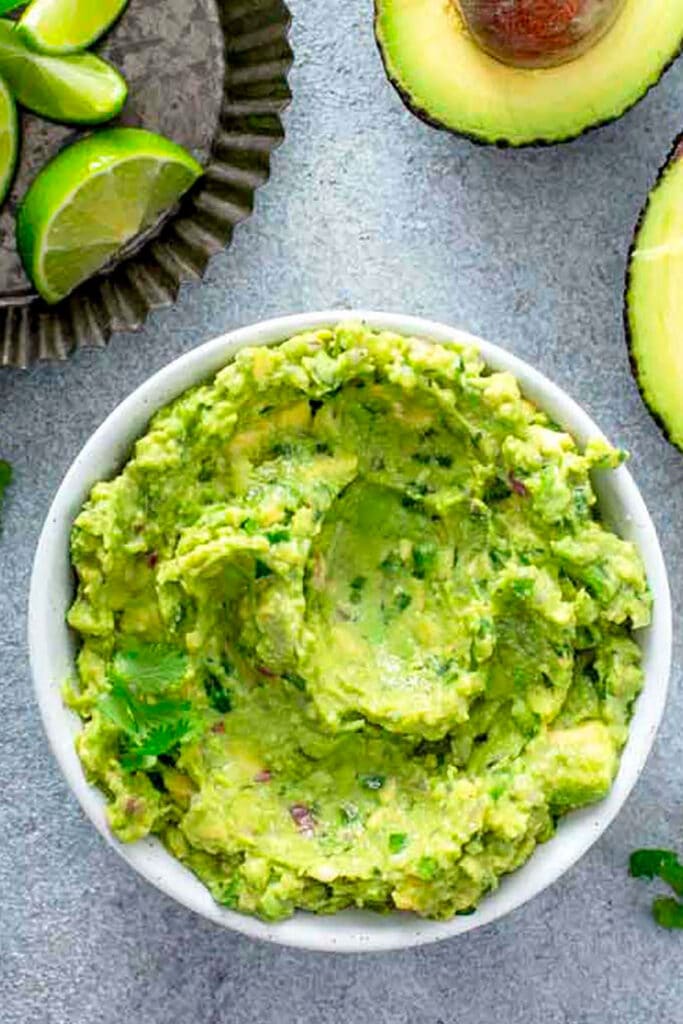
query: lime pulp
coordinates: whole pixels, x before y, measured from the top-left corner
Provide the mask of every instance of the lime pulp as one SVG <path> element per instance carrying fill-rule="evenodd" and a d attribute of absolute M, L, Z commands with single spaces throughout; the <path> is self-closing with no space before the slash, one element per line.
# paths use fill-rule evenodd
<path fill-rule="evenodd" d="M 203 172 L 201 166 L 186 150 L 167 139 L 141 129 L 115 128 L 95 134 L 67 148 L 42 170 L 28 191 L 18 213 L 17 224 L 18 247 L 26 269 L 39 292 L 48 303 L 57 303 L 107 264 L 139 234 L 158 222 L 163 213 L 173 206 Z"/>

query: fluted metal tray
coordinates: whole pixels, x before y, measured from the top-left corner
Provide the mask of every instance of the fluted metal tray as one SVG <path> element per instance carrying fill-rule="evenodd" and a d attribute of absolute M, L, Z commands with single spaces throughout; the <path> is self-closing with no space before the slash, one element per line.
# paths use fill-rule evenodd
<path fill-rule="evenodd" d="M 100 50 L 122 70 L 130 86 L 130 99 L 118 123 L 140 126 L 163 133 L 189 148 L 207 168 L 205 177 L 147 238 L 141 239 L 115 264 L 82 286 L 61 304 L 50 308 L 36 294 L 24 272 L 15 246 L 14 221 L 18 202 L 42 164 L 81 133 L 22 112 L 22 156 L 12 191 L 0 214 L 0 366 L 26 367 L 37 360 L 62 360 L 78 348 L 105 345 L 113 331 L 139 330 L 151 310 L 174 302 L 182 282 L 200 279 L 211 256 L 229 245 L 235 225 L 251 214 L 255 190 L 269 178 L 270 154 L 285 137 L 280 115 L 291 98 L 286 78 L 293 57 L 287 40 L 290 16 L 283 0 L 133 0 Z"/>

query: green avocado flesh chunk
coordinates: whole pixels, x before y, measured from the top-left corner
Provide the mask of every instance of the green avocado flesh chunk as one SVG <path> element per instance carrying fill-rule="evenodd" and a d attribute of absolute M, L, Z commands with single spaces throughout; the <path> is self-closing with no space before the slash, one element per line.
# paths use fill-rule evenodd
<path fill-rule="evenodd" d="M 679 139 L 672 156 L 650 196 L 637 230 L 631 255 L 626 298 L 630 349 L 634 373 L 643 398 L 671 442 L 683 450 L 683 336 L 680 331 L 683 320 L 683 143 Z"/>
<path fill-rule="evenodd" d="M 515 146 L 566 141 L 597 125 L 618 118 L 653 86 L 679 50 L 683 39 L 683 0 L 627 0 L 613 27 L 588 50 L 571 62 L 548 68 L 524 68 L 508 66 L 486 53 L 469 33 L 454 0 L 376 0 L 376 34 L 388 76 L 410 108 L 428 122 L 486 143 L 503 143 Z"/>
<path fill-rule="evenodd" d="M 618 466 L 621 455 L 597 440 L 583 451 L 522 396 L 512 375 L 487 371 L 475 349 L 435 344 L 347 323 L 292 338 L 276 347 L 245 349 L 210 382 L 190 390 L 156 415 L 119 476 L 95 487 L 73 526 L 72 555 L 79 588 L 68 619 L 81 638 L 77 679 L 66 698 L 84 719 L 77 745 L 87 776 L 108 794 L 110 828 L 125 842 L 153 833 L 200 877 L 221 904 L 269 919 L 285 918 L 298 908 L 330 913 L 347 906 L 409 910 L 437 919 L 472 910 L 503 875 L 525 862 L 564 812 L 602 798 L 611 786 L 642 677 L 640 650 L 631 632 L 650 621 L 650 595 L 635 547 L 606 529 L 597 513 L 590 471 Z"/>

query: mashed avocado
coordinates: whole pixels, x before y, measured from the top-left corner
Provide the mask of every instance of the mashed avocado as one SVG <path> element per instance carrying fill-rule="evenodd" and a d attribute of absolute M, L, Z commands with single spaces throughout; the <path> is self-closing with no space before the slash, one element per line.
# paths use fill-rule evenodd
<path fill-rule="evenodd" d="M 512 375 L 488 371 L 475 351 L 382 333 L 351 323 L 291 338 L 277 347 L 245 349 L 209 383 L 192 389 L 155 416 L 119 477 L 95 486 L 73 529 L 72 552 L 79 590 L 68 620 L 81 638 L 77 684 L 67 697 L 85 721 L 77 746 L 88 777 L 108 795 L 111 830 L 126 842 L 154 833 L 228 906 L 274 920 L 301 908 L 327 913 L 350 905 L 407 909 L 438 919 L 469 910 L 552 834 L 559 815 L 604 796 L 611 786 L 642 677 L 640 653 L 630 631 L 649 622 L 650 597 L 639 555 L 599 521 L 589 472 L 618 466 L 621 455 L 596 440 L 582 454 L 572 439 L 522 396 Z"/>

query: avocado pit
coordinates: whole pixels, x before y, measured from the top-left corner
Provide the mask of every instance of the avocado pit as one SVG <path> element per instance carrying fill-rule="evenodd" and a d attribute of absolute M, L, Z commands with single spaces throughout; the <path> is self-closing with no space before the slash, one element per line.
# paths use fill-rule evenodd
<path fill-rule="evenodd" d="M 471 34 L 480 47 L 497 59 L 507 64 L 520 67 L 547 67 L 569 62 L 584 53 L 597 43 L 613 25 L 624 5 L 624 0 L 454 0 Z"/>

